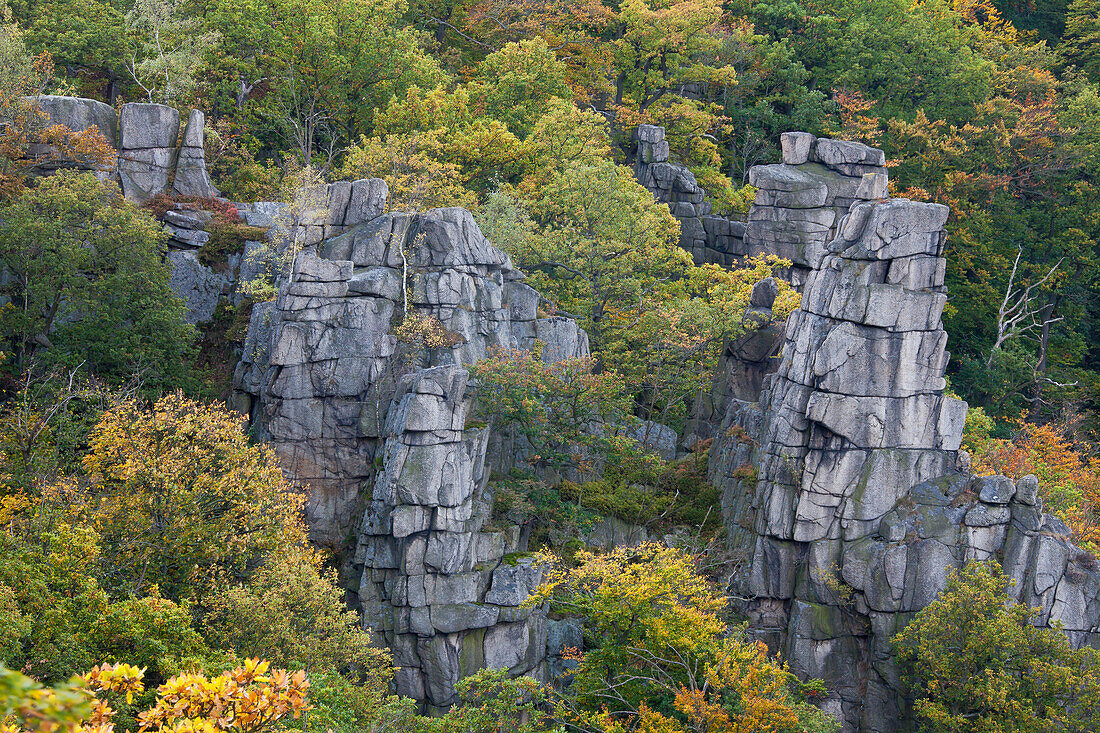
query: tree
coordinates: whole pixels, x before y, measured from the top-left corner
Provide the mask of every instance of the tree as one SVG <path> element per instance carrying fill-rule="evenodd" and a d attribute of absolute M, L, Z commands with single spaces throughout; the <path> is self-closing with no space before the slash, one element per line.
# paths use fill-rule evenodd
<path fill-rule="evenodd" d="M 140 41 L 129 57 L 128 70 L 133 80 L 145 93 L 149 102 L 158 102 L 169 105 L 188 104 L 193 98 L 199 81 L 198 72 L 203 62 L 203 57 L 218 41 L 218 32 L 202 29 L 199 18 L 185 16 L 183 9 L 183 0 L 137 0 L 125 19 L 130 33 Z"/>
<path fill-rule="evenodd" d="M 953 571 L 941 596 L 914 617 L 907 627 L 892 640 L 916 700 L 914 708 L 921 730 L 942 733 L 981 731 L 1092 731 L 1100 722 L 1100 658 L 1092 648 L 1074 649 L 1060 628 L 1041 628 L 1034 624 L 1041 611 L 1008 601 L 1007 589 L 1010 582 L 996 563 L 972 563 L 960 571 Z"/>
<path fill-rule="evenodd" d="M 441 717 L 421 719 L 423 733 L 497 733 L 501 731 L 512 733 L 536 733 L 549 730 L 545 706 L 549 697 L 548 690 L 530 677 L 511 678 L 505 669 L 483 669 L 459 680 L 455 688 L 460 701 Z"/>
<path fill-rule="evenodd" d="M 341 170 L 341 175 L 346 178 L 379 177 L 386 181 L 389 193 L 386 204 L 391 210 L 414 211 L 446 206 L 472 206 L 476 199 L 464 186 L 458 165 L 446 159 L 444 138 L 446 130 L 429 130 L 421 132 L 389 134 L 384 137 L 361 137 L 359 143 L 350 149 Z"/>
<path fill-rule="evenodd" d="M 25 31 L 27 44 L 35 54 L 48 53 L 58 65 L 71 71 L 79 87 L 88 94 L 99 95 L 113 106 L 130 78 L 126 63 L 131 59 L 131 40 L 127 28 L 125 7 L 109 0 L 18 0 L 11 4 L 14 18 Z"/>
<path fill-rule="evenodd" d="M 551 363 L 543 361 L 541 354 L 522 351 L 496 351 L 474 365 L 472 374 L 478 381 L 478 413 L 520 441 L 527 459 L 536 471 L 581 472 L 622 470 L 647 463 L 644 452 L 635 438 L 618 433 L 632 420 L 630 399 L 619 376 L 611 371 L 594 373 L 592 357 L 569 358 Z"/>
<path fill-rule="evenodd" d="M 640 301 L 654 292 L 662 281 L 673 278 L 690 266 L 690 255 L 675 244 L 680 228 L 665 204 L 655 204 L 651 193 L 636 182 L 630 169 L 605 161 L 571 166 L 553 174 L 531 206 L 532 218 L 545 229 L 543 235 L 532 240 L 530 250 L 511 253 L 519 267 L 532 274 L 532 285 L 566 312 L 577 317 L 592 339 L 595 350 L 600 351 L 609 343 L 625 314 L 635 311 Z"/>
<path fill-rule="evenodd" d="M 60 163 L 93 169 L 111 169 L 115 161 L 115 150 L 96 127 L 81 131 L 72 131 L 62 125 L 51 124 L 47 114 L 36 105 L 34 97 L 42 93 L 52 83 L 54 68 L 50 54 L 44 51 L 34 58 L 28 53 L 21 30 L 15 25 L 0 21 L 0 202 L 20 195 L 33 172 Z"/>
<path fill-rule="evenodd" d="M 278 663 L 304 669 L 309 672 L 344 672 L 377 680 L 371 689 L 384 689 L 391 660 L 384 650 L 372 646 L 369 633 L 363 630 L 356 612 L 348 609 L 334 572 L 325 569 L 320 554 L 307 547 L 294 547 L 272 556 L 244 583 L 238 583 L 219 589 L 204 601 L 204 625 L 207 637 L 216 647 L 233 649 L 237 654 L 247 657 L 261 653 Z"/>
<path fill-rule="evenodd" d="M 687 416 L 688 405 L 695 397 L 710 388 L 724 342 L 783 319 L 798 306 L 799 294 L 780 278 L 776 280 L 780 291 L 770 317 L 745 315 L 753 285 L 790 266 L 786 261 L 770 256 L 752 259 L 745 268 L 727 269 L 717 265 L 689 266 L 679 277 L 660 285 L 656 292 L 642 299 L 635 311 L 617 314 L 623 321 L 617 324 L 616 337 L 607 347 L 606 360 L 622 373 L 638 404 L 639 412 L 643 417 L 680 428 Z"/>
<path fill-rule="evenodd" d="M 225 108 L 258 111 L 259 116 L 279 127 L 295 151 L 301 166 L 312 165 L 327 173 L 345 142 L 366 133 L 372 116 L 395 94 L 400 94 L 413 85 L 432 88 L 444 79 L 437 63 L 423 51 L 424 35 L 401 21 L 407 6 L 403 0 L 326 0 L 322 2 L 287 0 L 259 3 L 241 3 L 234 0 L 214 0 L 210 25 L 227 39 L 215 63 L 228 69 L 232 84 L 219 89 Z M 270 139 L 268 145 L 282 150 L 282 141 Z"/>
<path fill-rule="evenodd" d="M 271 668 L 267 661 L 247 660 L 244 664 L 217 676 L 209 677 L 200 673 L 188 673 L 175 676 L 158 687 L 155 705 L 137 715 L 141 731 L 166 731 L 260 733 L 288 716 L 298 718 L 309 709 L 308 696 L 310 685 L 304 673 Z M 74 731 L 113 730 L 115 711 L 106 699 L 109 695 L 124 696 L 131 703 L 134 695 L 144 691 L 144 670 L 121 662 L 115 665 L 98 665 L 68 685 L 46 688 L 16 672 L 0 667 L 0 709 L 15 719 L 8 729 L 14 733 L 52 733 L 59 730 Z"/>
<path fill-rule="evenodd" d="M 1095 81 L 1100 81 L 1100 25 L 1100 3 L 1096 0 L 1073 0 L 1068 7 L 1064 36 L 1060 49 L 1065 56 L 1075 63 Z"/>
<path fill-rule="evenodd" d="M 569 99 L 572 95 L 566 83 L 567 68 L 541 38 L 535 38 L 505 45 L 501 50 L 489 55 L 478 65 L 479 97 L 488 115 L 504 123 L 517 136 L 526 138 L 534 124 L 547 110 L 549 100 L 554 97 Z"/>
<path fill-rule="evenodd" d="M 836 731 L 836 722 L 802 701 L 802 692 L 785 666 L 769 658 L 763 643 L 747 641 L 741 628 L 728 628 L 721 618 L 727 600 L 696 570 L 695 559 L 677 549 L 647 544 L 634 548 L 617 548 L 604 556 L 580 551 L 576 568 L 557 568 L 525 604 L 534 606 L 549 600 L 554 611 L 579 616 L 584 624 L 586 651 L 578 657 L 571 684 L 557 701 L 556 714 L 563 723 L 587 723 L 587 728 L 613 732 L 646 731 L 734 733 L 738 731 Z"/>
<path fill-rule="evenodd" d="M 290 492 L 270 447 L 251 444 L 242 428 L 244 418 L 221 407 L 201 405 L 176 393 L 160 399 L 149 411 L 130 401 L 107 412 L 90 438 L 90 452 L 83 460 L 90 484 L 89 508 L 93 523 L 102 537 L 105 576 L 110 587 L 137 595 L 156 585 L 169 598 L 201 597 L 218 584 L 246 578 L 265 557 L 305 543 L 305 533 L 298 517 L 302 497 Z"/>
<path fill-rule="evenodd" d="M 1038 425 L 1018 420 L 1009 439 L 991 438 L 993 423 L 978 408 L 968 411 L 966 447 L 972 454 L 972 470 L 977 475 L 1004 475 L 1016 479 L 1031 475 L 1036 477 L 1045 509 L 1061 517 L 1073 529 L 1076 542 L 1096 544 L 1100 537 L 1100 463 L 1088 455 L 1088 445 L 1074 444 L 1081 431 L 1079 421 L 1054 422 Z M 971 419 L 971 412 L 980 412 L 976 418 Z"/>
<path fill-rule="evenodd" d="M 116 379 L 139 373 L 149 387 L 181 383 L 187 376 L 187 363 L 194 335 L 193 328 L 184 321 L 184 306 L 169 287 L 169 266 L 163 261 L 164 235 L 156 219 L 125 201 L 115 185 L 101 183 L 90 173 L 62 171 L 23 193 L 16 201 L 0 210 L 5 225 L 0 230 L 0 259 L 12 275 L 3 289 L 11 302 L 0 313 L 0 326 L 18 367 L 25 368 L 32 356 L 42 355 L 74 366 L 83 362 L 91 372 Z"/>

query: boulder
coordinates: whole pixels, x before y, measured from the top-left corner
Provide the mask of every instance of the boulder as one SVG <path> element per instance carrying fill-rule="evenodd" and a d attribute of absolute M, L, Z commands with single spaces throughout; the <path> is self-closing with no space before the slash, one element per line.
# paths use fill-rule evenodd
<path fill-rule="evenodd" d="M 129 150 L 161 148 L 177 148 L 180 124 L 179 112 L 175 108 L 160 104 L 142 103 L 127 103 L 121 107 L 119 115 L 119 148 L 124 151 Z"/>
<path fill-rule="evenodd" d="M 800 165 L 809 161 L 817 142 L 816 136 L 805 132 L 787 132 L 781 134 L 780 139 L 783 163 L 789 165 Z"/>
<path fill-rule="evenodd" d="M 114 108 L 101 102 L 89 99 L 56 95 L 40 95 L 34 100 L 47 116 L 51 125 L 62 125 L 73 131 L 84 131 L 94 127 L 103 135 L 113 148 L 118 148 L 118 137 L 117 132 L 118 116 Z"/>

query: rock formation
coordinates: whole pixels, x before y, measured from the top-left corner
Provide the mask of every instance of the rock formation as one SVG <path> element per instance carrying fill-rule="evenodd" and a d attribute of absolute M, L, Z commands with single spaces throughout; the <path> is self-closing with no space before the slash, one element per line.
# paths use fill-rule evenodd
<path fill-rule="evenodd" d="M 844 722 L 845 730 L 881 733 L 898 730 L 907 700 L 890 649 L 890 638 L 943 589 L 949 572 L 971 560 L 997 558 L 1014 581 L 1017 599 L 1043 609 L 1042 622 L 1061 621 L 1076 644 L 1091 640 L 1100 619 L 1100 579 L 1093 558 L 1070 545 L 1065 525 L 1042 511 L 1034 478 L 972 477 L 955 469 L 967 405 L 944 394 L 947 353 L 941 315 L 945 302 L 943 250 L 948 209 L 940 205 L 884 198 L 886 185 L 881 150 L 794 133 L 783 136 L 784 164 L 753 168 L 751 178 L 760 188 L 744 241 L 793 259 L 806 270 L 802 306 L 787 319 L 781 354 L 756 400 L 731 399 L 711 452 L 710 479 L 723 490 L 722 507 L 730 541 L 743 566 L 733 579 L 755 629 L 774 648 L 783 651 L 797 675 L 823 678 L 830 689 L 828 705 Z"/>
<path fill-rule="evenodd" d="M 792 260 L 790 278 L 803 292 L 802 306 L 781 328 L 775 323 L 729 345 L 712 394 L 700 400 L 682 446 L 714 437 L 709 473 L 720 489 L 729 540 L 742 566 L 733 581 L 757 634 L 785 653 L 795 673 L 827 681 L 829 706 L 852 732 L 892 733 L 903 718 L 907 699 L 890 651 L 890 637 L 943 589 L 950 570 L 972 559 L 997 558 L 1014 581 L 1016 600 L 1041 608 L 1041 623 L 1061 622 L 1075 644 L 1095 643 L 1100 622 L 1100 578 L 1095 559 L 1071 545 L 1066 525 L 1043 512 L 1034 478 L 972 477 L 956 467 L 966 405 L 945 395 L 946 335 L 942 327 L 946 206 L 888 198 L 882 150 L 795 132 L 782 135 L 783 163 L 752 168 L 749 180 L 759 189 L 746 224 L 714 215 L 690 171 L 671 163 L 662 128 L 641 126 L 636 175 L 682 222 L 681 243 L 697 260 L 732 266 L 748 256 L 771 253 Z M 477 394 L 468 368 L 494 347 L 531 349 L 538 340 L 547 361 L 588 354 L 587 335 L 569 318 L 538 318 L 539 295 L 484 237 L 467 210 L 441 209 L 421 214 L 385 213 L 385 183 L 365 180 L 318 186 L 295 216 L 279 203 L 236 205 L 247 224 L 282 232 L 274 243 L 250 242 L 217 272 L 196 256 L 209 240 L 211 215 L 183 201 L 164 214 L 176 287 L 197 323 L 210 319 L 223 296 L 241 302 L 240 285 L 265 267 L 278 271 L 287 242 L 303 248 L 280 280 L 276 300 L 254 306 L 234 384 L 233 405 L 250 416 L 256 435 L 271 442 L 292 480 L 310 486 L 308 518 L 313 539 L 343 554 L 342 575 L 367 627 L 394 651 L 398 691 L 437 709 L 453 704 L 458 677 L 487 665 L 541 678 L 564 670 L 563 648 L 581 644 L 579 626 L 520 606 L 542 576 L 517 527 L 493 518 L 490 468 L 508 468 L 519 450 L 469 418 Z M 51 121 L 79 131 L 96 126 L 119 152 L 116 174 L 126 196 L 140 203 L 164 192 L 204 200 L 216 195 L 202 156 L 202 113 L 191 112 L 181 135 L 179 113 L 161 105 L 129 104 L 116 111 L 92 100 L 40 96 L 39 103 Z M 643 529 L 609 519 L 593 533 L 595 544 L 614 545 L 649 537 Z M 756 286 L 745 318 L 771 324 L 775 282 Z M 671 457 L 678 438 L 663 426 L 648 424 L 637 437 Z M 424 347 L 402 327 L 408 314 L 436 329 L 436 341 Z"/>
<path fill-rule="evenodd" d="M 767 253 L 792 261 L 791 283 L 801 289 L 808 272 L 816 267 L 826 243 L 835 236 L 838 223 L 854 202 L 881 199 L 887 195 L 887 176 L 883 152 L 858 143 L 819 138 L 807 133 L 784 133 L 781 137 L 783 163 L 750 168 L 749 183 L 758 190 L 746 224 L 738 219 L 713 215 L 705 193 L 689 169 L 669 162 L 669 148 L 663 128 L 644 124 L 638 127 L 635 173 L 640 183 L 653 192 L 657 200 L 666 203 L 681 225 L 680 246 L 691 252 L 696 263 L 714 263 L 732 267 L 749 257 Z"/>
<path fill-rule="evenodd" d="M 458 678 L 486 665 L 544 677 L 564 644 L 576 645 L 574 625 L 547 620 L 543 612 L 518 607 L 541 579 L 541 569 L 523 555 L 518 526 L 489 526 L 492 504 L 486 461 L 490 429 L 467 421 L 474 397 L 467 368 L 494 347 L 530 348 L 537 339 L 544 342 L 543 358 L 556 359 L 587 354 L 587 336 L 569 318 L 538 319 L 538 297 L 505 255 L 487 243 L 468 211 L 444 208 L 423 214 L 383 213 L 384 188 L 373 203 L 344 216 L 342 230 L 320 231 L 322 240 L 305 248 L 275 301 L 255 306 L 237 379 L 239 406 L 251 413 L 256 431 L 272 443 L 292 478 L 310 485 L 309 520 L 313 539 L 336 549 L 354 548 L 345 566 L 365 622 L 394 651 L 398 691 L 440 709 L 453 703 Z M 394 332 L 407 305 L 411 312 L 438 320 L 452 344 L 419 350 L 399 341 Z M 356 202 L 357 181 L 344 199 Z"/>
<path fill-rule="evenodd" d="M 887 177 L 884 152 L 858 143 L 817 138 L 807 133 L 784 133 L 781 138 L 783 160 L 781 164 L 755 166 L 750 169 L 749 182 L 758 189 L 754 203 L 750 210 L 744 238 L 745 249 L 749 255 L 772 254 L 792 261 L 791 282 L 801 288 L 809 271 L 819 267 L 826 245 L 837 233 L 840 222 L 855 202 L 883 199 L 887 194 Z"/>
<path fill-rule="evenodd" d="M 62 125 L 74 131 L 97 129 L 117 152 L 117 165 L 112 169 L 96 171 L 98 176 L 116 180 L 127 199 L 142 205 L 161 193 L 189 199 L 210 200 L 220 195 L 208 175 L 203 146 L 205 121 L 202 111 L 191 110 L 181 135 L 179 111 L 161 104 L 135 103 L 124 104 L 118 111 L 104 103 L 89 99 L 52 95 L 33 98 L 51 125 Z M 228 296 L 239 302 L 236 275 L 244 259 L 240 254 L 231 255 L 227 270 L 217 272 L 200 262 L 197 253 L 210 239 L 211 215 L 198 204 L 179 203 L 162 217 L 169 237 L 169 261 L 173 268 L 172 286 L 188 306 L 188 317 L 191 322 L 202 323 L 210 320 L 220 299 Z M 50 156 L 40 172 L 48 173 L 58 168 L 82 165 L 77 161 L 69 161 Z"/>
<path fill-rule="evenodd" d="M 743 240 L 746 228 L 744 223 L 735 219 L 712 215 L 711 203 L 707 201 L 705 192 L 698 184 L 693 173 L 688 168 L 669 162 L 669 146 L 662 126 L 640 125 L 636 134 L 637 146 L 634 170 L 638 181 L 653 193 L 658 201 L 668 204 L 671 212 L 681 225 L 680 246 L 691 253 L 696 264 L 711 263 L 734 267 L 748 252 Z"/>

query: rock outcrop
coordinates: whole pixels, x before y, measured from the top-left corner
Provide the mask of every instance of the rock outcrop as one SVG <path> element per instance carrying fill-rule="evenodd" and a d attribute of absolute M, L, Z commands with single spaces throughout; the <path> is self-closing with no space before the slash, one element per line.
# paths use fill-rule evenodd
<path fill-rule="evenodd" d="M 730 399 L 711 452 L 710 477 L 723 490 L 722 506 L 731 545 L 742 566 L 733 580 L 754 628 L 775 649 L 783 651 L 797 675 L 824 678 L 830 692 L 827 704 L 849 731 L 893 732 L 905 717 L 906 696 L 891 652 L 890 638 L 944 589 L 949 572 L 971 560 L 998 559 L 1015 582 L 1017 600 L 1042 608 L 1041 622 L 1061 621 L 1076 644 L 1094 640 L 1100 618 L 1100 574 L 1092 557 L 1072 546 L 1065 525 L 1041 511 L 1035 478 L 973 477 L 956 469 L 967 405 L 944 394 L 948 353 L 940 316 L 946 300 L 943 250 L 948 209 L 940 205 L 884 198 L 886 182 L 881 151 L 797 133 L 783 136 L 785 164 L 753 168 L 752 180 L 761 186 L 744 241 L 796 260 L 806 270 L 801 308 L 787 319 L 780 357 L 756 399 Z"/>
<path fill-rule="evenodd" d="M 305 241 L 321 238 L 302 252 L 274 302 L 255 306 L 242 359 L 235 378 L 238 406 L 251 414 L 256 433 L 272 443 L 291 477 L 311 487 L 307 514 L 314 540 L 338 550 L 351 546 L 344 570 L 365 623 L 394 651 L 398 691 L 441 709 L 453 703 L 457 679 L 486 665 L 541 677 L 562 664 L 557 641 L 573 639 L 575 632 L 520 604 L 541 580 L 541 568 L 524 556 L 519 527 L 489 525 L 493 497 L 486 464 L 490 428 L 468 422 L 474 396 L 468 369 L 492 348 L 529 348 L 544 341 L 543 358 L 551 360 L 587 354 L 587 336 L 569 318 L 538 319 L 539 296 L 505 256 L 484 238 L 468 210 L 440 209 L 423 214 L 383 213 L 384 183 L 333 184 L 332 196 L 351 203 L 331 224 L 302 224 Z M 446 336 L 425 349 L 397 338 L 406 307 L 420 319 L 431 319 Z"/>
<path fill-rule="evenodd" d="M 203 148 L 205 123 L 203 113 L 192 109 L 181 135 L 179 110 L 165 105 L 149 103 L 126 103 L 117 110 L 106 104 L 90 99 L 53 95 L 43 95 L 33 98 L 51 125 L 61 125 L 77 133 L 95 128 L 117 152 L 117 168 L 103 173 L 117 178 L 125 196 L 136 203 L 143 203 L 159 194 L 171 193 L 180 196 L 211 198 L 219 195 L 208 176 Z M 81 164 L 77 161 L 53 159 L 46 168 L 51 169 Z"/>
<path fill-rule="evenodd" d="M 108 105 L 91 99 L 42 94 L 34 99 L 50 125 L 61 125 L 79 133 L 95 128 L 118 153 L 115 168 L 97 171 L 97 175 L 118 181 L 125 198 L 142 205 L 161 193 L 185 199 L 210 200 L 220 196 L 207 171 L 203 146 L 205 121 L 202 111 L 191 110 L 181 135 L 179 111 L 166 105 L 143 103 L 123 104 L 118 111 Z M 228 296 L 239 302 L 236 285 L 243 258 L 239 252 L 230 254 L 225 269 L 217 271 L 199 261 L 198 250 L 209 242 L 212 216 L 198 204 L 180 203 L 163 215 L 169 248 L 168 259 L 173 271 L 172 286 L 188 308 L 188 321 L 201 324 L 212 319 L 219 300 Z M 40 173 L 47 174 L 59 168 L 85 166 L 82 162 L 52 155 L 43 157 Z"/>
<path fill-rule="evenodd" d="M 637 148 L 634 168 L 636 177 L 641 184 L 652 192 L 657 200 L 668 204 L 671 212 L 681 225 L 680 246 L 691 253 L 696 264 L 713 263 L 730 267 L 736 265 L 748 252 L 744 244 L 745 224 L 738 220 L 712 214 L 712 207 L 703 188 L 699 186 L 694 175 L 688 168 L 669 162 L 669 147 L 663 126 L 639 125 L 636 135 Z"/>
<path fill-rule="evenodd" d="M 732 268 L 753 255 L 772 254 L 793 262 L 789 278 L 794 286 L 801 289 L 809 272 L 818 267 L 826 245 L 836 234 L 838 224 L 853 203 L 886 198 L 888 179 L 883 152 L 862 144 L 816 137 L 806 132 L 784 133 L 781 137 L 783 163 L 752 167 L 748 182 L 758 190 L 746 223 L 734 218 L 713 215 L 710 201 L 690 170 L 669 161 L 669 146 L 662 126 L 640 125 L 636 135 L 635 174 L 640 183 L 654 193 L 656 200 L 667 203 L 681 226 L 680 246 L 692 253 L 695 263 L 717 263 Z"/>
<path fill-rule="evenodd" d="M 750 210 L 744 237 L 744 247 L 748 255 L 773 254 L 792 261 L 791 282 L 798 288 L 803 287 L 809 271 L 820 268 L 826 244 L 836 236 L 841 221 L 854 203 L 886 198 L 888 181 L 883 151 L 858 143 L 832 140 L 798 132 L 782 134 L 781 138 L 783 162 L 779 164 L 755 166 L 750 170 L 749 183 L 758 189 L 754 203 Z"/>

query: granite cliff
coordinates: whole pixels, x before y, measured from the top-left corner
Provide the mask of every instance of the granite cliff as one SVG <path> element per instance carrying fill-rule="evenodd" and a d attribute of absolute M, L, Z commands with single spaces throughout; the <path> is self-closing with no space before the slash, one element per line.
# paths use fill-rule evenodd
<path fill-rule="evenodd" d="M 777 356 L 757 398 L 729 400 L 711 453 L 710 479 L 723 490 L 722 506 L 729 542 L 742 566 L 732 574 L 732 587 L 757 633 L 786 656 L 797 675 L 824 679 L 830 691 L 826 705 L 843 721 L 845 730 L 881 733 L 898 730 L 906 716 L 907 697 L 891 652 L 890 638 L 944 589 L 949 572 L 972 560 L 998 559 L 1014 582 L 1015 599 L 1042 609 L 1041 624 L 1061 622 L 1075 644 L 1092 643 L 1100 620 L 1100 575 L 1091 556 L 1072 545 L 1065 524 L 1043 512 L 1035 478 L 976 477 L 968 474 L 969 457 L 958 452 L 967 406 L 944 393 L 947 337 L 942 327 L 945 225 L 950 211 L 944 206 L 885 197 L 884 173 L 867 171 L 855 190 L 884 196 L 851 202 L 830 228 L 828 242 L 816 234 L 797 260 L 807 265 L 801 308 L 788 318 Z M 762 185 L 749 220 L 770 221 L 778 201 L 802 203 L 799 221 L 833 221 L 838 200 L 820 180 L 821 166 L 835 166 L 846 176 L 881 158 L 881 153 L 860 145 L 784 135 L 784 164 L 754 169 L 754 180 Z"/>
<path fill-rule="evenodd" d="M 775 282 L 757 284 L 747 315 L 765 326 L 728 347 L 711 393 L 699 396 L 679 449 L 712 439 L 709 478 L 721 489 L 726 538 L 737 559 L 730 586 L 755 633 L 785 655 L 798 675 L 824 678 L 830 691 L 826 703 L 850 731 L 897 731 L 908 701 L 890 650 L 890 637 L 943 589 L 949 571 L 974 559 L 998 559 L 1013 579 L 1016 599 L 1042 609 L 1041 623 L 1060 622 L 1075 644 L 1093 643 L 1100 623 L 1100 575 L 1092 558 L 1071 544 L 1065 524 L 1043 512 L 1035 478 L 971 477 L 960 443 L 967 405 L 944 393 L 947 337 L 942 327 L 946 206 L 889 198 L 882 150 L 790 132 L 782 137 L 783 163 L 753 168 L 749 180 L 759 190 L 746 222 L 715 216 L 690 171 L 669 161 L 662 128 L 641 126 L 635 173 L 681 222 L 681 243 L 699 261 L 733 266 L 749 255 L 774 254 L 791 260 L 790 280 L 803 292 L 802 306 L 781 325 L 770 322 Z M 313 540 L 338 552 L 351 601 L 395 658 L 398 691 L 437 709 L 453 704 L 457 679 L 485 665 L 545 679 L 562 668 L 561 650 L 581 643 L 578 626 L 519 606 L 542 577 L 518 526 L 492 521 L 493 492 L 488 473 L 514 462 L 516 449 L 470 416 L 478 394 L 468 368 L 494 347 L 529 349 L 541 341 L 547 361 L 588 353 L 587 335 L 571 319 L 539 317 L 540 297 L 462 208 L 412 213 L 386 212 L 386 184 L 370 179 L 329 184 L 313 192 L 317 211 L 292 217 L 296 256 L 277 282 L 277 297 L 254 307 L 234 377 L 233 405 L 250 416 L 255 434 L 271 443 L 292 480 L 309 487 L 308 517 Z M 141 203 L 163 193 L 205 201 L 217 196 L 202 160 L 202 113 L 192 112 L 181 134 L 178 111 L 156 105 L 124 105 L 119 112 L 90 100 L 46 96 L 39 101 L 52 120 L 80 130 L 96 125 L 119 152 L 115 176 L 128 198 Z M 240 283 L 250 278 L 251 254 L 280 248 L 280 239 L 250 242 L 218 272 L 198 260 L 210 219 L 199 206 L 181 204 L 163 213 L 177 289 L 196 323 L 209 320 L 223 297 L 240 303 Z M 268 230 L 290 215 L 284 205 L 261 203 L 235 205 L 247 223 Z M 434 341 L 411 339 L 401 327 L 412 316 L 439 329 Z M 672 436 L 663 436 L 664 451 L 675 454 Z"/>

